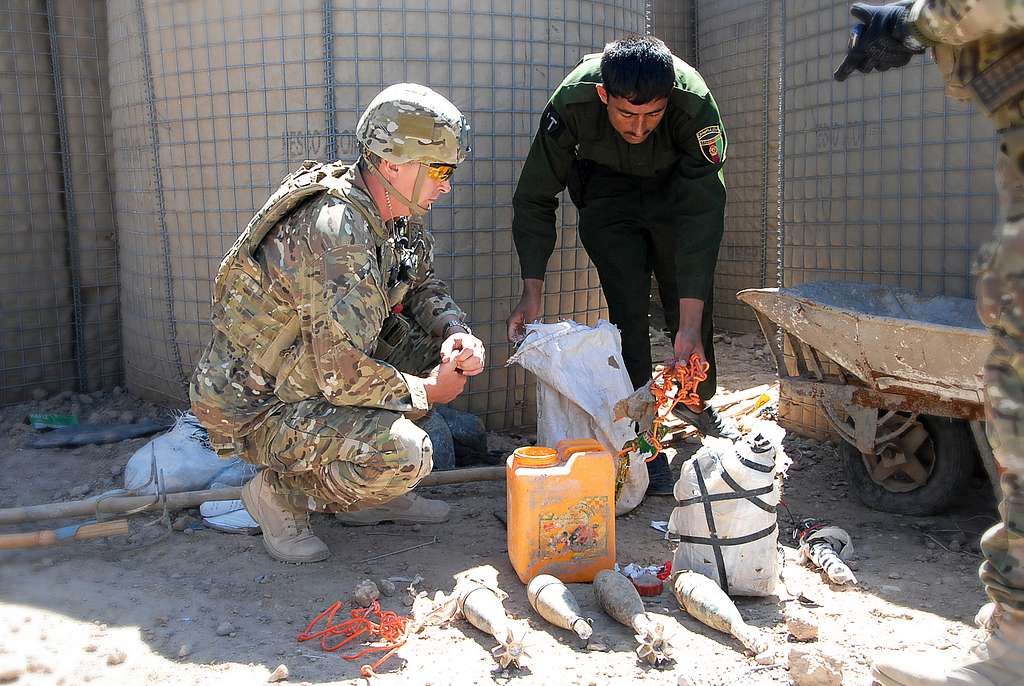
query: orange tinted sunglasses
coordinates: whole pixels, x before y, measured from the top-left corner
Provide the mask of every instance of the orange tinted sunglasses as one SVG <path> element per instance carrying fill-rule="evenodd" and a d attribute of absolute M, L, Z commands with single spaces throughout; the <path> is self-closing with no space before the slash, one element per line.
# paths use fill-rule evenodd
<path fill-rule="evenodd" d="M 455 172 L 456 168 L 454 165 L 443 164 L 439 163 L 424 164 L 427 168 L 427 176 L 431 179 L 438 182 L 442 182 L 451 178 Z"/>

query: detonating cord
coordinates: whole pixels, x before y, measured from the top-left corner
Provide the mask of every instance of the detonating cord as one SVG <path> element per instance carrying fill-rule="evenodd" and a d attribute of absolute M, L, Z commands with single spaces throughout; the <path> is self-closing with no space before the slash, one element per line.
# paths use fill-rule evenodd
<path fill-rule="evenodd" d="M 390 611 L 382 611 L 378 601 L 374 600 L 369 608 L 358 608 L 351 610 L 351 618 L 335 623 L 335 617 L 343 605 L 341 601 L 337 601 L 317 615 L 297 637 L 298 643 L 319 638 L 321 647 L 326 652 L 335 652 L 358 637 L 363 636 L 362 642 L 380 641 L 382 645 L 370 645 L 351 655 L 341 655 L 346 660 L 354 661 L 374 652 L 386 651 L 384 655 L 371 664 L 362 665 L 359 673 L 366 678 L 374 676 L 378 668 L 391 657 L 406 643 L 409 633 L 409 618 Z M 338 642 L 331 644 L 329 638 L 342 637 Z M 314 632 L 314 628 L 323 621 L 323 628 Z"/>

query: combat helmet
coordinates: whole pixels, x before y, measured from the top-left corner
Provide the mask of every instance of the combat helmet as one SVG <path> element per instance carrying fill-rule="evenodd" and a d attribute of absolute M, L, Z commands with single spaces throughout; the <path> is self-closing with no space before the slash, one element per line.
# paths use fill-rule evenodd
<path fill-rule="evenodd" d="M 360 118 L 356 130 L 356 138 L 362 148 L 394 164 L 417 162 L 429 164 L 457 165 L 463 161 L 469 149 L 467 143 L 469 126 L 458 108 L 443 96 L 428 87 L 411 83 L 399 83 L 388 87 L 375 96 Z"/>

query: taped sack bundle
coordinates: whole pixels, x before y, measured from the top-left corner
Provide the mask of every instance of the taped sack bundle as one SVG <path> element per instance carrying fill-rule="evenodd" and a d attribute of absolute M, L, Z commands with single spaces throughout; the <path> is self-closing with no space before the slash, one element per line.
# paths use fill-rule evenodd
<path fill-rule="evenodd" d="M 778 546 L 777 507 L 780 501 L 779 475 L 786 468 L 780 443 L 785 431 L 773 424 L 760 422 L 750 438 L 734 442 L 726 439 L 704 438 L 702 448 L 683 465 L 674 492 L 678 503 L 670 518 L 669 533 L 678 536 L 679 543 L 673 561 L 673 570 L 692 570 L 715 580 L 728 595 L 764 596 L 773 594 L 782 566 Z"/>

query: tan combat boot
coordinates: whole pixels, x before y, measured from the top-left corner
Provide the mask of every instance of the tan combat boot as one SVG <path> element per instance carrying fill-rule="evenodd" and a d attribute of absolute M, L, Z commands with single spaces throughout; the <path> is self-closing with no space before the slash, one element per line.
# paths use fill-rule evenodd
<path fill-rule="evenodd" d="M 398 524 L 435 524 L 447 521 L 450 509 L 444 501 L 427 499 L 412 493 L 407 493 L 380 506 L 351 512 L 337 513 L 336 518 L 343 524 L 349 526 L 363 526 L 374 525 L 389 521 Z"/>
<path fill-rule="evenodd" d="M 251 516 L 259 523 L 262 529 L 264 546 L 270 555 L 279 561 L 293 563 L 308 563 L 321 561 L 330 557 L 330 551 L 324 542 L 312 533 L 309 522 L 309 510 L 303 507 L 296 507 L 288 498 L 273 492 L 268 483 L 269 471 L 263 470 L 245 485 L 242 491 L 242 500 Z"/>
<path fill-rule="evenodd" d="M 871 672 L 875 681 L 883 686 L 1021 686 L 1024 682 L 1024 619 L 1014 619 L 1005 615 L 992 618 L 989 637 L 973 649 L 973 656 L 963 663 L 945 667 L 936 663 L 935 655 L 926 655 L 899 657 L 876 661 L 872 666 Z"/>

